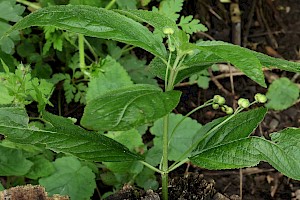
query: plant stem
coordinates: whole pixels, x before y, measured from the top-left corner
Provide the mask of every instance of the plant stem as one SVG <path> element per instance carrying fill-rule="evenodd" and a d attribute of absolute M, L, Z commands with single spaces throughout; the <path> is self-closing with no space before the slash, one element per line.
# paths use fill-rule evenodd
<path fill-rule="evenodd" d="M 104 8 L 108 10 L 115 4 L 116 0 L 111 0 L 107 6 Z"/>
<path fill-rule="evenodd" d="M 30 7 L 37 10 L 41 8 L 42 7 L 37 4 L 38 3 L 33 3 L 26 0 L 15 0 L 18 2 Z"/>
<path fill-rule="evenodd" d="M 163 174 L 163 172 L 155 167 L 154 167 L 146 162 L 144 161 L 140 161 L 141 163 L 152 170 L 161 174 Z"/>
<path fill-rule="evenodd" d="M 89 42 L 84 38 L 84 41 L 87 46 L 88 47 L 90 51 L 93 55 L 95 59 L 95 62 L 98 63 L 98 56 L 93 48 Z"/>
<path fill-rule="evenodd" d="M 188 117 L 193 113 L 197 111 L 198 111 L 198 110 L 211 105 L 213 104 L 213 100 L 211 100 L 213 99 L 209 100 L 200 106 L 197 107 L 184 116 L 185 117 L 181 119 L 176 125 L 172 131 L 172 132 L 169 139 L 169 143 L 168 146 L 170 143 L 170 141 L 173 136 L 174 133 L 181 123 Z"/>
<path fill-rule="evenodd" d="M 168 132 L 169 118 L 169 114 L 165 116 L 163 120 L 163 152 L 162 169 L 163 173 L 161 174 L 162 178 L 162 195 L 164 200 L 167 200 L 168 198 L 168 161 Z"/>
<path fill-rule="evenodd" d="M 78 40 L 79 56 L 80 68 L 82 72 L 85 70 L 85 60 L 84 45 L 84 36 L 82 34 L 78 34 Z"/>
<path fill-rule="evenodd" d="M 213 132 L 215 131 L 224 124 L 231 119 L 237 114 L 243 110 L 243 108 L 239 108 L 241 107 L 237 108 L 235 112 L 223 121 L 214 127 L 203 136 L 196 141 L 189 149 L 185 151 L 179 159 L 178 159 L 179 161 L 172 164 L 169 169 L 171 169 L 168 171 L 171 171 L 175 169 L 175 165 L 176 167 L 176 168 L 180 166 L 186 162 L 182 162 L 182 160 L 187 159 L 187 157 L 197 146 L 200 142 Z"/>

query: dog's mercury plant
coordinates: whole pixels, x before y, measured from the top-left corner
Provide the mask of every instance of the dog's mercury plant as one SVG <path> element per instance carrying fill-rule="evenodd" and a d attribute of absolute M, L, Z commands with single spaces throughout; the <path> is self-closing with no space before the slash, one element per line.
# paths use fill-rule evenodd
<path fill-rule="evenodd" d="M 195 44 L 189 42 L 189 35 L 179 28 L 174 21 L 156 11 L 132 10 L 108 10 L 86 6 L 69 6 L 52 6 L 37 11 L 27 16 L 14 25 L 7 34 L 33 26 L 51 26 L 87 36 L 113 40 L 142 48 L 155 56 L 150 65 L 151 72 L 165 81 L 164 90 L 156 86 L 145 84 L 120 85 L 100 95 L 96 94 L 87 103 L 80 123 L 85 129 L 75 125 L 68 119 L 51 114 L 45 111 L 42 112 L 43 120 L 48 124 L 47 128 L 34 129 L 28 125 L 29 119 L 24 108 L 20 107 L 0 107 L 0 132 L 10 141 L 24 144 L 45 145 L 48 149 L 73 155 L 81 159 L 97 162 L 114 162 L 137 161 L 156 172 L 161 174 L 162 180 L 162 195 L 164 200 L 168 199 L 168 174 L 178 167 L 189 161 L 198 166 L 209 169 L 229 169 L 255 166 L 261 161 L 267 161 L 279 171 L 289 177 L 300 181 L 300 129 L 290 128 L 271 134 L 271 140 L 250 135 L 263 119 L 268 109 L 262 107 L 242 112 L 256 103 L 266 103 L 266 97 L 261 94 L 256 94 L 253 103 L 246 99 L 240 99 L 238 103 L 239 107 L 235 110 L 225 104 L 225 99 L 218 95 L 192 111 L 180 120 L 176 126 L 171 129 L 170 122 L 171 111 L 177 106 L 182 92 L 174 90 L 174 86 L 184 79 L 205 69 L 216 63 L 229 63 L 238 68 L 261 86 L 266 87 L 262 67 L 274 67 L 284 70 L 295 72 L 300 72 L 300 64 L 270 57 L 244 48 L 220 41 L 202 41 Z M 158 163 L 152 164 L 146 161 L 151 158 L 151 148 L 146 155 L 141 155 L 131 151 L 125 146 L 101 133 L 99 131 L 126 131 L 143 125 L 151 123 L 161 118 L 163 119 L 160 156 Z M 182 126 L 189 115 L 206 106 L 211 106 L 215 109 L 221 109 L 229 115 L 215 120 L 201 127 L 189 140 L 187 146 L 177 150 L 181 153 L 175 155 L 168 154 L 173 150 L 172 141 L 178 127 Z M 142 23 L 146 23 L 152 26 L 155 30 L 165 34 L 167 41 L 167 50 L 160 36 L 149 31 Z M 169 160 L 173 160 L 173 164 L 169 167 Z"/>

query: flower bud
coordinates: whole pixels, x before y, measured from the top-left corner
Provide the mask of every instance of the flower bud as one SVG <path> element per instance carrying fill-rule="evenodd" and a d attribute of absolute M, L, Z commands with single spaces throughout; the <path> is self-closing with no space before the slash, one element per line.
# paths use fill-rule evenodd
<path fill-rule="evenodd" d="M 229 115 L 233 113 L 233 108 L 232 107 L 228 107 L 225 113 Z"/>
<path fill-rule="evenodd" d="M 230 107 L 226 105 L 223 105 L 221 108 L 221 110 L 227 114 L 232 114 L 233 112 L 233 108 Z"/>
<path fill-rule="evenodd" d="M 212 108 L 216 110 L 219 108 L 219 104 L 214 103 L 213 105 L 212 103 Z"/>
<path fill-rule="evenodd" d="M 238 105 L 243 108 L 248 108 L 250 105 L 250 103 L 248 99 L 240 98 L 238 101 Z"/>
<path fill-rule="evenodd" d="M 225 98 L 219 95 L 214 95 L 213 100 L 213 102 L 220 105 L 224 105 L 226 101 L 225 102 Z"/>
<path fill-rule="evenodd" d="M 163 30 L 163 33 L 167 35 L 171 35 L 174 34 L 174 30 L 173 29 L 169 27 L 165 27 Z"/>
<path fill-rule="evenodd" d="M 264 95 L 260 93 L 257 93 L 254 97 L 255 100 L 260 103 L 266 103 L 267 101 L 267 97 Z"/>

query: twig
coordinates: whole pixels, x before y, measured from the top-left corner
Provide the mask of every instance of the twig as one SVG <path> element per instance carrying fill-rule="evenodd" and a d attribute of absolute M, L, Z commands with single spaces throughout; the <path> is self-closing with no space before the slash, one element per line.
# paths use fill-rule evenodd
<path fill-rule="evenodd" d="M 262 8 L 262 1 L 261 0 L 259 1 L 259 5 L 260 5 L 258 9 L 259 11 L 260 16 L 264 26 L 265 26 L 266 29 L 268 34 L 267 33 L 269 40 L 270 38 L 271 46 L 276 49 L 278 48 L 278 44 L 269 26 L 267 21 L 264 16 L 264 14 Z"/>
<path fill-rule="evenodd" d="M 208 69 L 208 71 L 210 75 L 211 79 L 217 87 L 218 89 L 222 91 L 225 95 L 230 96 L 231 96 L 231 93 L 222 86 L 219 82 L 214 76 L 211 70 L 212 69 Z"/>
<path fill-rule="evenodd" d="M 251 25 L 252 25 L 252 22 L 255 9 L 257 2 L 257 0 L 253 0 L 251 7 L 251 9 L 248 16 L 248 21 L 247 19 L 248 23 L 245 26 L 245 28 L 243 34 L 244 35 L 243 40 L 243 45 L 244 47 L 247 46 L 249 33 Z"/>

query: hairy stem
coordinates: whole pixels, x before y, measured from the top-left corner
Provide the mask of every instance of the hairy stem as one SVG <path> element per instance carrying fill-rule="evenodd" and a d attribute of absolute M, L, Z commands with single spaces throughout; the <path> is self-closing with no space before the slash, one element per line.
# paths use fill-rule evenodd
<path fill-rule="evenodd" d="M 30 2 L 26 0 L 15 0 L 18 2 L 30 7 L 37 10 L 41 8 L 41 6 L 36 3 Z"/>
<path fill-rule="evenodd" d="M 169 118 L 169 114 L 165 116 L 163 120 L 163 149 L 162 172 L 163 170 L 162 177 L 162 191 L 163 199 L 166 200 L 168 199 L 168 172 L 167 174 L 168 168 L 168 134 Z"/>
<path fill-rule="evenodd" d="M 107 6 L 104 8 L 108 10 L 115 4 L 116 0 L 111 0 Z"/>
<path fill-rule="evenodd" d="M 79 56 L 80 68 L 82 72 L 85 70 L 85 60 L 84 45 L 84 36 L 82 34 L 78 34 L 78 40 Z"/>

